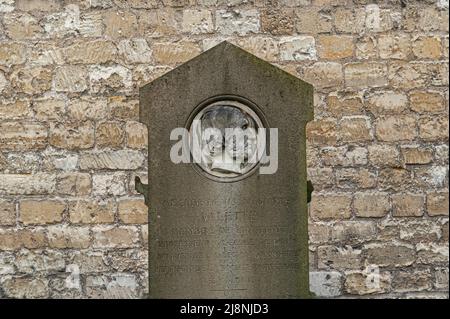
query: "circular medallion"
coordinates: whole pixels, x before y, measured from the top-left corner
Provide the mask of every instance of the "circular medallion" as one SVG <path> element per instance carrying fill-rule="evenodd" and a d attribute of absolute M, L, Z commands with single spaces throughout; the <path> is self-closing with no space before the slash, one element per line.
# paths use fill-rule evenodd
<path fill-rule="evenodd" d="M 195 109 L 188 122 L 191 143 L 190 148 L 195 168 L 205 176 L 216 181 L 228 182 L 240 180 L 250 175 L 257 168 L 265 148 L 265 139 L 262 138 L 260 129 L 267 127 L 261 119 L 262 115 L 258 108 L 251 102 L 239 97 L 227 96 L 221 99 L 217 97 L 203 102 Z"/>

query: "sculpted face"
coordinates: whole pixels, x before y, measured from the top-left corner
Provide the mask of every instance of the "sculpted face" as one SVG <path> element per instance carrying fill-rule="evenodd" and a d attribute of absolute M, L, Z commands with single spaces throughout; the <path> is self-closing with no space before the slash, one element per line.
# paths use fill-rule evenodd
<path fill-rule="evenodd" d="M 257 130 L 259 126 L 255 118 L 256 114 L 236 105 L 229 101 L 224 101 L 219 103 L 217 102 L 205 108 L 197 117 L 199 125 L 194 128 L 199 137 L 199 143 L 201 151 L 201 160 L 200 167 L 211 175 L 222 177 L 231 177 L 238 176 L 247 172 L 256 165 L 255 159 L 257 148 Z"/>

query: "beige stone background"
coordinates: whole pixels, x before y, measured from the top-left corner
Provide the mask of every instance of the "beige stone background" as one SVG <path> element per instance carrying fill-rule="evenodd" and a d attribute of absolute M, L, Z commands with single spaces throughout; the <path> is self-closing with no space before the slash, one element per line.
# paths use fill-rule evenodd
<path fill-rule="evenodd" d="M 319 295 L 331 297 L 369 297 L 448 298 L 448 32 L 448 0 L 149 0 L 62 0 L 0 0 L 0 297 L 53 298 L 141 298 L 147 291 L 147 243 L 146 208 L 141 197 L 134 190 L 134 175 L 146 177 L 146 128 L 138 123 L 138 87 L 226 39 L 316 85 L 315 120 L 308 128 L 308 169 L 315 188 L 310 214 L 311 289 Z"/>

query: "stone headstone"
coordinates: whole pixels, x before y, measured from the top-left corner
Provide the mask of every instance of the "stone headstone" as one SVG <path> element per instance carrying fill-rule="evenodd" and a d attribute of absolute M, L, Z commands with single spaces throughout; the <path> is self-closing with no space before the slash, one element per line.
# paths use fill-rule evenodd
<path fill-rule="evenodd" d="M 313 89 L 311 85 L 227 42 L 223 42 L 141 88 L 140 93 L 140 121 L 148 126 L 149 137 L 148 186 L 137 183 L 137 189 L 145 195 L 149 208 L 149 293 L 151 298 L 304 298 L 309 297 L 308 231 L 305 126 L 313 118 Z M 246 142 L 241 145 L 236 138 L 228 138 L 225 128 L 231 128 L 254 132 L 258 129 L 266 130 L 267 134 L 265 139 L 252 135 L 242 139 Z M 189 144 L 174 133 L 178 127 L 189 133 Z M 190 161 L 180 160 L 176 146 L 181 147 L 181 153 L 187 149 Z M 263 156 L 252 152 L 259 144 L 266 152 Z M 201 135 L 212 130 L 224 135 Z M 196 140 L 198 144 L 197 155 L 191 150 Z M 200 132 L 199 138 L 193 132 Z"/>

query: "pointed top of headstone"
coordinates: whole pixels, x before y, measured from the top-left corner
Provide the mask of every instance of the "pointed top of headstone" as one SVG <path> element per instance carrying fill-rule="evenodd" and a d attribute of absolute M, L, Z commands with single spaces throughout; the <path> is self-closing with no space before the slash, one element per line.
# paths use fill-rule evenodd
<path fill-rule="evenodd" d="M 244 96 L 258 104 L 278 98 L 276 102 L 280 108 L 290 108 L 290 111 L 301 112 L 303 120 L 308 121 L 312 119 L 313 115 L 312 95 L 313 89 L 312 85 L 233 44 L 228 41 L 224 41 L 188 61 L 142 87 L 140 91 L 141 100 L 147 96 L 181 94 L 182 91 L 198 102 L 213 95 L 230 94 Z M 144 124 L 148 115 L 148 109 L 141 106 L 140 119 Z"/>

